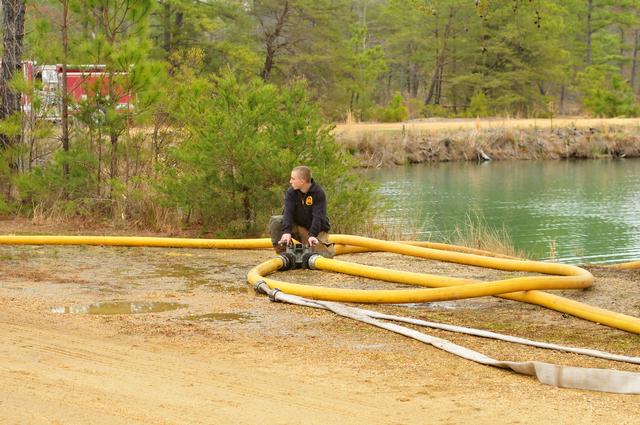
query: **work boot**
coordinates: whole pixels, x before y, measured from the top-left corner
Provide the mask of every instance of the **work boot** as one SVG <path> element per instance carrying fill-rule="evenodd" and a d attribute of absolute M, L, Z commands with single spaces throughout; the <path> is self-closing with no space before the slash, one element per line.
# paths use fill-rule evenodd
<path fill-rule="evenodd" d="M 279 247 L 278 245 L 283 233 L 282 229 L 283 217 L 281 214 L 276 216 L 271 216 L 268 226 L 268 230 L 271 238 L 272 244 L 276 253 L 279 254 L 284 252 L 287 246 Z"/>
<path fill-rule="evenodd" d="M 319 244 L 314 245 L 311 249 L 313 253 L 317 254 L 330 259 L 334 257 L 335 253 L 335 248 L 333 243 L 326 243 L 319 240 Z"/>

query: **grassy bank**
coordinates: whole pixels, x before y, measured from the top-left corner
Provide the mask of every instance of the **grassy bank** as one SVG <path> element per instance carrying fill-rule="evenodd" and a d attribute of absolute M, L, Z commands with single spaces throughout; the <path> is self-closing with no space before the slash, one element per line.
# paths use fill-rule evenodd
<path fill-rule="evenodd" d="M 640 119 L 610 119 L 606 120 L 582 119 L 563 120 L 447 120 L 412 123 L 339 125 L 336 129 L 337 140 L 357 157 L 363 167 L 380 167 L 410 163 L 450 161 L 463 161 L 521 159 L 580 159 L 597 158 L 640 157 Z"/>

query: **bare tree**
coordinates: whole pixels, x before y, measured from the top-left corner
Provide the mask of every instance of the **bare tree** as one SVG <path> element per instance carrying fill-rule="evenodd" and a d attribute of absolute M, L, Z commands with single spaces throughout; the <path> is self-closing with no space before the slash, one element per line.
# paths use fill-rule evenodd
<path fill-rule="evenodd" d="M 446 63 L 448 59 L 448 44 L 451 36 L 455 13 L 454 7 L 450 7 L 448 18 L 444 31 L 441 42 L 437 40 L 439 35 L 436 28 L 436 41 L 439 45 L 436 52 L 436 60 L 430 86 L 424 102 L 427 105 L 432 103 L 436 105 L 440 104 L 442 93 L 442 87 L 444 79 L 444 72 Z"/>
<path fill-rule="evenodd" d="M 4 38 L 3 39 L 3 52 L 2 61 L 0 67 L 0 120 L 4 119 L 13 114 L 20 111 L 20 94 L 10 87 L 10 83 L 16 71 L 21 69 L 21 64 L 24 33 L 25 7 L 25 0 L 1 0 L 3 15 Z M 15 142 L 8 135 L 0 134 L 0 149 L 5 149 L 11 146 Z"/>
<path fill-rule="evenodd" d="M 587 18 L 586 41 L 586 64 L 587 66 L 591 65 L 592 44 L 593 26 L 593 12 L 594 8 L 593 4 L 593 0 L 588 0 L 587 5 Z"/>
<path fill-rule="evenodd" d="M 283 34 L 286 30 L 287 23 L 290 13 L 290 6 L 289 1 L 285 1 L 276 9 L 271 11 L 271 14 L 264 16 L 258 16 L 260 27 L 264 35 L 265 61 L 261 73 L 261 77 L 265 82 L 269 80 L 275 60 L 275 58 L 281 49 L 287 47 L 287 41 Z"/>

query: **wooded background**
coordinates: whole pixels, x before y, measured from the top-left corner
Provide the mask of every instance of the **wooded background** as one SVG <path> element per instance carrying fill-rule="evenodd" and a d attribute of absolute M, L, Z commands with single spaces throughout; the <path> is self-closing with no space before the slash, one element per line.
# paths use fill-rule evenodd
<path fill-rule="evenodd" d="M 276 210 L 290 167 L 302 162 L 312 165 L 329 189 L 335 188 L 344 216 L 363 222 L 362 211 L 372 204 L 371 189 L 350 172 L 353 162 L 336 144 L 327 123 L 348 120 L 398 121 L 431 117 L 483 117 L 487 116 L 552 117 L 560 115 L 635 116 L 640 112 L 640 3 L 636 0 L 478 0 L 277 0 L 251 1 L 219 0 L 2 0 L 3 23 L 2 72 L 0 76 L 0 153 L 0 210 L 48 216 L 101 215 L 155 225 L 196 222 L 214 229 L 231 228 L 238 232 L 254 232 L 267 214 Z M 136 95 L 135 107 L 118 112 L 113 96 L 98 96 L 71 106 L 74 112 L 60 124 L 44 120 L 45 112 L 38 110 L 37 87 L 21 78 L 15 67 L 22 60 L 33 60 L 40 64 L 105 64 L 111 81 Z M 33 97 L 35 113 L 27 116 L 19 111 L 18 99 L 22 93 Z M 350 193 L 363 194 L 358 202 L 348 197 Z"/>
<path fill-rule="evenodd" d="M 387 107 L 397 93 L 401 95 L 412 117 L 460 114 L 474 115 L 507 114 L 523 116 L 591 112 L 600 115 L 628 115 L 640 90 L 640 3 L 633 0 L 385 0 L 269 0 L 265 1 L 203 0 L 54 0 L 27 2 L 25 43 L 23 57 L 42 63 L 62 63 L 64 56 L 62 38 L 65 4 L 68 8 L 68 63 L 105 62 L 105 49 L 126 45 L 133 53 L 174 66 L 180 53 L 194 48 L 203 51 L 203 72 L 219 73 L 227 67 L 243 77 L 257 76 L 279 85 L 302 77 L 307 81 L 315 99 L 321 101 L 323 112 L 335 120 L 344 119 L 348 111 L 361 120 L 380 118 L 376 107 Z M 598 89 L 627 98 L 627 104 L 606 106 L 595 104 Z M 7 5 L 21 1 L 3 0 Z"/>

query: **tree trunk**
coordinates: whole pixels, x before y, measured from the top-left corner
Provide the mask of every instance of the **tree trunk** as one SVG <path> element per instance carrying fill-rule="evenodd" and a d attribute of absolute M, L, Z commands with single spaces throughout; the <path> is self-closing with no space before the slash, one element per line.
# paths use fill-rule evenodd
<path fill-rule="evenodd" d="M 624 48 L 626 43 L 625 42 L 625 33 L 624 28 L 621 24 L 619 27 L 620 41 L 620 48 L 619 55 L 620 53 L 620 58 L 624 58 L 625 57 L 625 53 Z M 619 68 L 620 74 L 624 79 L 625 63 L 626 61 L 624 59 L 619 61 Z"/>
<path fill-rule="evenodd" d="M 418 68 L 416 64 L 412 63 L 409 68 L 409 85 L 408 90 L 412 98 L 417 97 L 419 86 L 419 74 L 417 68 Z"/>
<path fill-rule="evenodd" d="M 593 0 L 588 0 L 587 5 L 587 19 L 586 42 L 586 64 L 588 67 L 591 63 L 591 47 L 592 39 L 591 41 L 592 35 L 592 20 Z"/>
<path fill-rule="evenodd" d="M 275 62 L 275 57 L 281 47 L 284 47 L 284 43 L 280 43 L 279 38 L 281 37 L 289 12 L 289 1 L 284 1 L 283 7 L 281 12 L 277 14 L 275 26 L 271 32 L 265 32 L 265 60 L 263 68 L 261 72 L 261 77 L 266 83 L 269 79 Z"/>
<path fill-rule="evenodd" d="M 426 105 L 431 104 L 435 87 L 435 76 L 437 75 L 437 71 L 440 55 L 441 55 L 439 43 L 439 17 L 436 17 L 435 37 L 434 44 L 436 48 L 436 57 L 433 74 L 431 78 L 431 81 L 429 85 L 429 89 L 426 95 L 424 103 Z"/>
<path fill-rule="evenodd" d="M 449 102 L 455 115 L 458 113 L 458 95 L 456 85 L 452 86 L 450 93 L 451 95 L 451 101 Z M 456 59 L 457 53 L 455 49 L 455 44 L 452 51 L 452 60 L 451 71 L 452 75 L 457 75 L 458 70 L 457 67 L 457 61 Z"/>
<path fill-rule="evenodd" d="M 440 63 L 439 67 L 439 71 L 435 93 L 434 102 L 435 105 L 440 105 L 441 101 L 442 93 L 442 87 L 444 79 L 444 58 Z"/>
<path fill-rule="evenodd" d="M 96 197 L 101 199 L 102 193 L 102 144 L 103 140 L 102 131 L 98 128 L 97 145 L 97 176 Z M 93 132 L 91 136 L 93 139 Z"/>
<path fill-rule="evenodd" d="M 110 186 L 110 191 L 109 195 L 110 199 L 113 199 L 113 194 L 115 186 L 115 180 L 118 175 L 118 151 L 117 153 L 119 134 L 113 130 L 109 133 L 111 145 L 111 153 L 110 176 L 111 181 Z"/>
<path fill-rule="evenodd" d="M 411 92 L 412 80 L 412 74 L 410 65 L 407 69 L 406 67 L 405 80 L 406 85 L 405 90 L 408 94 L 409 93 Z"/>
<path fill-rule="evenodd" d="M 266 51 L 265 62 L 263 68 L 261 72 L 261 77 L 266 83 L 270 78 L 271 72 L 273 67 L 275 54 L 275 50 L 270 47 L 272 46 L 266 46 Z"/>
<path fill-rule="evenodd" d="M 442 46 L 437 55 L 435 67 L 428 93 L 425 99 L 425 104 L 439 104 L 441 100 L 442 87 L 442 83 L 444 79 L 444 67 L 446 62 L 448 50 L 447 46 L 449 37 L 450 37 L 454 14 L 454 9 L 450 8 L 448 19 L 443 36 Z"/>
<path fill-rule="evenodd" d="M 255 221 L 254 218 L 253 209 L 250 202 L 249 195 L 249 188 L 243 187 L 242 190 L 242 200 L 243 206 L 245 227 L 245 231 L 250 231 Z"/>
<path fill-rule="evenodd" d="M 68 90 L 67 73 L 68 47 L 68 12 L 69 0 L 62 0 L 63 6 L 62 38 L 63 46 L 62 77 L 62 91 L 61 95 L 62 103 L 62 144 L 65 154 L 68 154 L 69 150 L 69 126 L 68 103 L 68 98 L 67 94 Z M 64 179 L 67 179 L 69 174 L 69 169 L 68 156 L 66 156 L 63 162 L 63 175 Z"/>
<path fill-rule="evenodd" d="M 2 0 L 3 20 L 4 28 L 3 51 L 2 62 L 0 68 L 0 120 L 4 119 L 20 111 L 20 94 L 9 87 L 15 72 L 21 70 L 22 55 L 24 32 L 25 8 L 25 0 Z M 12 138 L 0 133 L 0 149 L 4 149 L 12 146 L 15 142 Z"/>
<path fill-rule="evenodd" d="M 171 50 L 171 33 L 170 29 L 171 7 L 169 1 L 165 1 L 162 5 L 163 34 L 163 48 L 168 55 Z"/>

